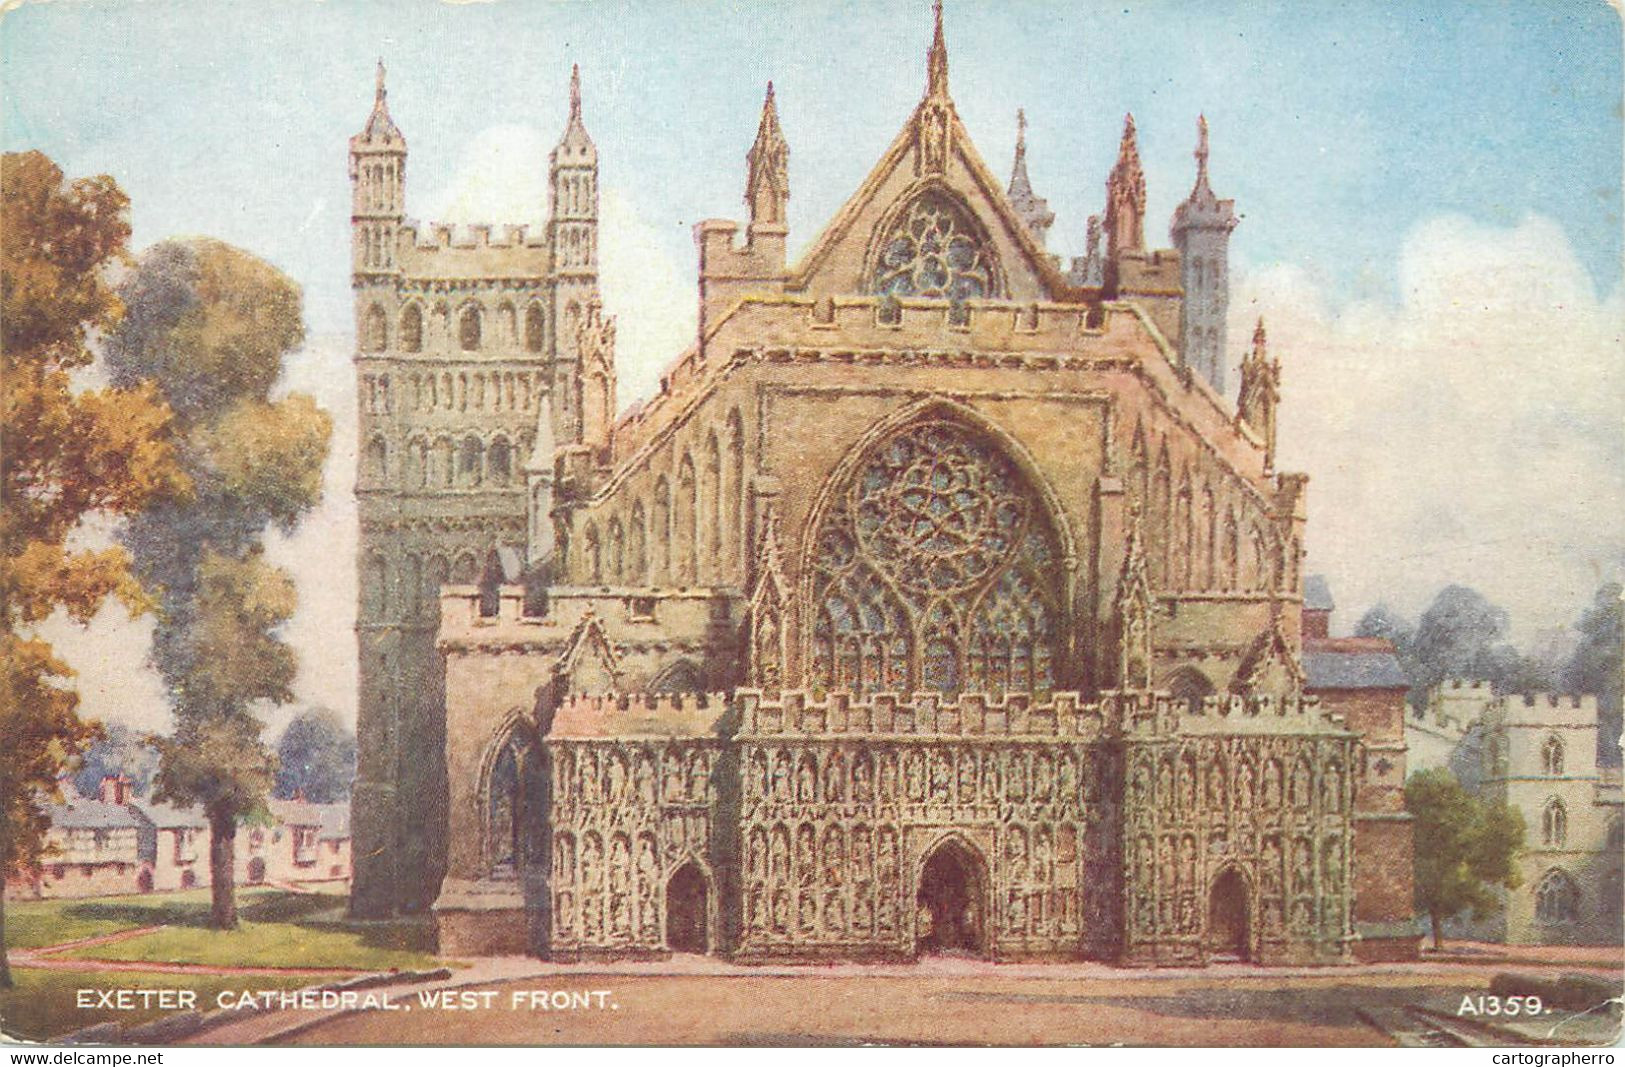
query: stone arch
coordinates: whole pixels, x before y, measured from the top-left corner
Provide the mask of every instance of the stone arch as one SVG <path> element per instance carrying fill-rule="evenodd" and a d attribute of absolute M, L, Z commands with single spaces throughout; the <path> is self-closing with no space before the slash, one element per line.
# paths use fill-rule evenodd
<path fill-rule="evenodd" d="M 1252 887 L 1243 869 L 1238 864 L 1228 863 L 1218 869 L 1211 880 L 1207 897 L 1207 918 L 1205 930 L 1205 950 L 1208 959 L 1251 959 L 1254 927 L 1254 913 Z"/>
<path fill-rule="evenodd" d="M 545 349 L 546 336 L 545 331 L 545 314 L 542 304 L 538 301 L 533 301 L 526 306 L 524 325 L 524 346 L 527 352 L 540 353 Z"/>
<path fill-rule="evenodd" d="M 651 538 L 658 563 L 653 567 L 657 581 L 672 582 L 672 497 L 670 483 L 663 473 L 657 478 L 654 493 Z"/>
<path fill-rule="evenodd" d="M 422 351 L 424 329 L 423 312 L 420 304 L 415 301 L 408 303 L 401 311 L 398 327 L 398 346 L 403 352 L 416 353 Z"/>
<path fill-rule="evenodd" d="M 458 452 L 456 479 L 457 484 L 463 487 L 472 488 L 480 486 L 483 479 L 484 445 L 476 434 L 466 434 L 462 441 Z"/>
<path fill-rule="evenodd" d="M 673 541 L 676 552 L 676 584 L 683 586 L 695 584 L 697 577 L 699 516 L 696 468 L 691 453 L 685 451 L 679 463 L 673 521 Z"/>
<path fill-rule="evenodd" d="M 382 434 L 376 434 L 369 438 L 365 451 L 364 472 L 363 483 L 375 486 L 383 486 L 388 480 L 388 446 Z"/>
<path fill-rule="evenodd" d="M 689 858 L 673 871 L 665 886 L 665 942 L 673 952 L 708 953 L 713 942 L 714 918 L 717 906 L 713 880 L 705 865 L 697 858 Z"/>
<path fill-rule="evenodd" d="M 947 952 L 987 953 L 991 947 L 989 935 L 991 908 L 989 866 L 983 854 L 960 833 L 950 831 L 939 837 L 924 850 L 914 878 L 916 927 L 914 934 L 915 954 Z"/>
<path fill-rule="evenodd" d="M 1562 776 L 1565 772 L 1565 748 L 1562 740 L 1555 733 L 1547 737 L 1542 746 L 1542 772 L 1548 776 Z"/>
<path fill-rule="evenodd" d="M 506 486 L 511 483 L 513 471 L 513 455 L 512 448 L 505 436 L 498 433 L 493 439 L 487 453 L 486 465 L 490 480 L 495 486 Z"/>
<path fill-rule="evenodd" d="M 581 571 L 583 583 L 596 586 L 602 582 L 602 571 L 601 548 L 597 526 L 589 520 L 583 530 Z"/>
<path fill-rule="evenodd" d="M 1568 815 L 1566 805 L 1559 797 L 1550 797 L 1544 806 L 1542 814 L 1542 845 L 1549 847 L 1561 847 L 1567 843 L 1568 829 Z"/>
<path fill-rule="evenodd" d="M 919 182 L 903 192 L 877 222 L 866 254 L 863 276 L 866 292 L 880 297 L 944 299 L 956 302 L 1000 296 L 1006 291 L 1003 270 L 987 227 L 968 202 L 940 179 L 932 177 Z"/>
<path fill-rule="evenodd" d="M 1577 922 L 1581 916 L 1582 895 L 1578 882 L 1563 867 L 1552 867 L 1543 875 L 1534 890 L 1536 917 L 1540 922 L 1547 924 L 1567 924 Z"/>
<path fill-rule="evenodd" d="M 461 306 L 458 313 L 458 342 L 460 350 L 468 352 L 481 350 L 483 339 L 483 312 L 479 304 L 470 300 Z"/>
<path fill-rule="evenodd" d="M 609 521 L 606 534 L 607 546 L 607 578 L 614 583 L 623 582 L 625 575 L 625 542 L 624 527 L 617 515 Z"/>
<path fill-rule="evenodd" d="M 450 437 L 442 436 L 435 441 L 431 457 L 433 470 L 430 480 L 432 487 L 449 488 L 454 484 L 456 476 L 456 449 Z"/>
<path fill-rule="evenodd" d="M 482 759 L 478 795 L 481 799 L 481 852 L 483 868 L 490 878 L 503 880 L 516 878 L 527 861 L 527 779 L 535 775 L 539 757 L 533 744 L 523 736 L 525 724 L 521 713 L 516 709 L 509 712 Z"/>
<path fill-rule="evenodd" d="M 366 310 L 363 325 L 363 349 L 368 352 L 382 352 L 387 349 L 388 341 L 387 314 L 381 304 L 372 302 Z"/>
<path fill-rule="evenodd" d="M 1192 665 L 1185 665 L 1170 673 L 1157 687 L 1170 693 L 1175 702 L 1184 705 L 1193 713 L 1200 713 L 1203 699 L 1215 693 L 1217 688 L 1204 672 Z"/>
<path fill-rule="evenodd" d="M 917 688 L 1015 690 L 1053 690 L 1067 670 L 1066 623 L 1070 610 L 1075 557 L 1073 541 L 1053 491 L 1020 444 L 971 411 L 954 403 L 930 401 L 910 407 L 870 429 L 836 466 L 815 500 L 801 551 L 800 644 L 805 684 L 871 691 Z M 869 505 L 852 498 L 871 493 L 859 483 L 891 465 L 900 448 L 916 458 L 896 477 L 917 477 L 919 465 L 956 464 L 951 476 L 971 479 L 984 507 L 997 498 L 986 537 L 1008 539 L 981 574 L 976 552 L 967 552 L 970 571 L 956 563 L 966 581 L 950 595 L 911 579 L 899 561 L 881 565 L 857 523 L 857 514 Z M 919 566 L 946 566 L 941 561 L 920 556 Z M 902 483 L 887 483 L 878 492 L 891 495 Z"/>
<path fill-rule="evenodd" d="M 429 448 L 427 439 L 418 436 L 407 444 L 403 477 L 404 487 L 410 489 L 420 489 L 428 486 L 428 472 Z"/>
<path fill-rule="evenodd" d="M 692 659 L 680 658 L 665 665 L 655 674 L 645 688 L 649 693 L 702 693 L 706 691 L 703 668 Z"/>

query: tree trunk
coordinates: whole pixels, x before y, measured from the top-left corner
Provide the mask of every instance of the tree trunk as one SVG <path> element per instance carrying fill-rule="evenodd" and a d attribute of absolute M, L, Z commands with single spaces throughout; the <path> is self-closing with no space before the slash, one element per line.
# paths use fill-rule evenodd
<path fill-rule="evenodd" d="M 1430 918 L 1433 930 L 1433 947 L 1436 952 L 1442 949 L 1442 918 L 1436 913 L 1430 912 Z"/>
<path fill-rule="evenodd" d="M 0 989 L 11 989 L 13 985 L 6 948 L 5 933 L 4 886 L 0 880 Z"/>
<path fill-rule="evenodd" d="M 217 929 L 235 929 L 238 925 L 235 897 L 234 877 L 236 817 L 226 812 L 210 811 L 208 816 L 210 825 L 210 857 L 212 912 L 211 925 Z"/>

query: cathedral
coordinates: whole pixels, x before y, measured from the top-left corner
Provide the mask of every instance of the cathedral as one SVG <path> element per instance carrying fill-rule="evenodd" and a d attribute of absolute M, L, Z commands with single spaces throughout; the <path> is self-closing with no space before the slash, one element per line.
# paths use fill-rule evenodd
<path fill-rule="evenodd" d="M 1198 123 L 1194 186 L 1171 220 L 1171 250 L 1146 247 L 1146 186 L 1130 117 L 1083 255 L 1066 264 L 1044 248 L 1054 217 L 1028 180 L 1023 120 L 1010 182 L 995 179 L 957 116 L 939 2 L 920 101 L 870 173 L 797 263 L 786 259 L 790 153 L 770 84 L 743 172 L 748 220 L 698 223 L 698 332 L 649 400 L 616 414 L 615 324 L 598 295 L 598 160 L 573 72 L 566 130 L 549 160 L 551 221 L 540 229 L 421 227 L 403 214 L 407 143 L 388 112 L 381 68 L 373 113 L 350 145 L 360 427 L 360 764 L 354 798 L 355 914 L 432 913 L 444 954 L 532 953 L 557 960 L 709 952 L 741 960 L 906 959 L 937 951 L 1003 959 L 1097 959 L 1133 966 L 1210 962 L 1343 963 L 1360 957 L 1360 887 L 1410 855 L 1363 857 L 1356 840 L 1368 770 L 1362 733 L 1303 689 L 1300 574 L 1307 477 L 1275 469 L 1280 369 L 1260 323 L 1241 362 L 1239 401 L 1226 400 L 1227 243 L 1238 216 L 1209 186 L 1206 122 Z"/>

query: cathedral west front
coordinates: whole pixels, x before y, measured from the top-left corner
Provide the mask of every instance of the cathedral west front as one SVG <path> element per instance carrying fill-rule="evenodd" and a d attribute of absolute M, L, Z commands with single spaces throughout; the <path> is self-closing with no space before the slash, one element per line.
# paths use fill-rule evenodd
<path fill-rule="evenodd" d="M 1362 937 L 1355 906 L 1363 879 L 1355 838 L 1366 766 L 1362 735 L 1303 691 L 1300 572 L 1307 477 L 1275 469 L 1280 368 L 1261 325 L 1245 346 L 1238 401 L 1226 399 L 1228 243 L 1237 215 L 1209 186 L 1207 125 L 1199 123 L 1193 186 L 1171 222 L 1171 250 L 1146 246 L 1146 191 L 1133 119 L 1127 121 L 1086 254 L 1065 265 L 1044 246 L 1054 218 L 1027 179 L 1024 130 L 1008 184 L 991 173 L 956 114 L 939 5 L 919 103 L 883 156 L 797 263 L 786 258 L 789 148 L 770 85 L 743 173 L 748 221 L 697 224 L 699 332 L 649 400 L 617 414 L 614 319 L 597 292 L 598 160 L 574 77 L 565 134 L 550 158 L 551 220 L 544 230 L 421 227 L 404 217 L 406 142 L 387 110 L 381 71 L 373 115 L 350 144 L 360 393 L 361 757 L 354 806 L 357 913 L 432 912 L 445 954 L 521 952 L 568 960 L 706 951 L 743 960 L 904 959 L 938 951 L 1005 959 L 1101 959 L 1126 965 L 1351 962 Z"/>

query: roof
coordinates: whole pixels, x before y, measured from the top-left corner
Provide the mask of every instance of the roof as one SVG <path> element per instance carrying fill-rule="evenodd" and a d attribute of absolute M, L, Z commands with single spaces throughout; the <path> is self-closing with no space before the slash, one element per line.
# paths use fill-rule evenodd
<path fill-rule="evenodd" d="M 589 739 L 617 737 L 717 737 L 730 702 L 721 694 L 686 694 L 579 696 L 571 698 L 557 710 L 547 736 L 551 738 Z"/>
<path fill-rule="evenodd" d="M 1378 638 L 1341 638 L 1305 642 L 1303 658 L 1307 690 L 1356 689 L 1409 689 L 1410 682 L 1399 662 L 1391 642 Z"/>
<path fill-rule="evenodd" d="M 69 829 L 75 828 L 108 829 L 139 828 L 140 823 L 136 815 L 125 806 L 111 804 L 96 800 L 76 798 L 66 803 L 47 805 L 47 813 L 53 827 Z"/>
<path fill-rule="evenodd" d="M 165 829 L 203 828 L 208 825 L 207 819 L 199 809 L 178 807 L 163 803 L 156 802 L 134 801 L 130 806 L 152 823 L 156 828 Z"/>
<path fill-rule="evenodd" d="M 349 838 L 349 806 L 345 804 L 322 804 L 299 800 L 282 800 L 272 799 L 266 803 L 274 819 L 284 825 L 293 826 L 313 826 L 318 828 L 320 839 Z"/>
<path fill-rule="evenodd" d="M 1319 574 L 1306 577 L 1303 584 L 1303 609 L 1314 611 L 1331 611 L 1336 608 L 1327 582 L 1324 576 Z"/>

